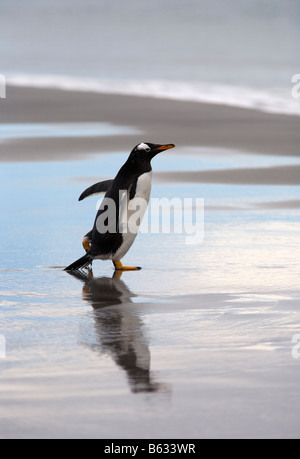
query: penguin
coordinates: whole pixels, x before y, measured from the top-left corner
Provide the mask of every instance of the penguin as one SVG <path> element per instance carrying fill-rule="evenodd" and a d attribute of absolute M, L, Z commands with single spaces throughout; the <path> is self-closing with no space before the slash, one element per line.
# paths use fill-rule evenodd
<path fill-rule="evenodd" d="M 96 215 L 93 228 L 83 238 L 82 244 L 87 253 L 64 269 L 68 271 L 79 270 L 91 264 L 94 259 L 112 260 L 115 270 L 127 271 L 142 269 L 139 267 L 125 266 L 120 262 L 132 245 L 135 239 L 150 198 L 152 179 L 152 172 L 151 161 L 158 153 L 175 147 L 175 144 L 155 144 L 147 142 L 142 142 L 133 148 L 127 160 L 120 169 L 114 179 L 97 183 L 86 189 L 79 197 L 79 201 L 96 194 L 106 193 Z"/>

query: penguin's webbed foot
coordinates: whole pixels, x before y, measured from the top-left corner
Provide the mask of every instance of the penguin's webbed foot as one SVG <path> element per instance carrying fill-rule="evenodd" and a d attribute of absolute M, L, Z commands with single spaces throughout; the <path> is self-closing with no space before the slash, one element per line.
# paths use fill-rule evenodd
<path fill-rule="evenodd" d="M 113 265 L 114 263 L 115 270 L 127 271 L 140 270 L 141 268 L 142 267 L 137 267 L 123 266 L 121 262 L 122 261 L 114 261 L 113 259 Z"/>

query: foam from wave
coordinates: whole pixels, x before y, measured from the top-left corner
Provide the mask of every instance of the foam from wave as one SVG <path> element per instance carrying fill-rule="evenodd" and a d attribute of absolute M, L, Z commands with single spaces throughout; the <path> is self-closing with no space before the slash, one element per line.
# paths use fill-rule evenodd
<path fill-rule="evenodd" d="M 291 89 L 259 89 L 204 82 L 189 82 L 162 80 L 123 80 L 90 78 L 69 76 L 16 74 L 7 76 L 6 80 L 8 85 L 41 88 L 51 88 L 74 91 L 83 91 L 108 94 L 128 95 L 185 101 L 208 103 L 209 104 L 219 104 L 242 108 L 253 109 L 271 113 L 300 116 L 300 99 L 296 99 L 292 97 Z"/>

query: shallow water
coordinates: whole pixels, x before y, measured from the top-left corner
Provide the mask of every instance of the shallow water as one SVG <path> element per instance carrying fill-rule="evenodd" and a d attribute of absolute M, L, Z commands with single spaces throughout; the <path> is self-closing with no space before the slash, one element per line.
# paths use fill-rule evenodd
<path fill-rule="evenodd" d="M 152 198 L 193 198 L 193 210 L 197 198 L 204 198 L 204 240 L 200 234 L 198 244 L 188 245 L 185 234 L 141 233 L 125 259 L 127 263 L 142 266 L 142 270 L 115 276 L 110 262 L 94 262 L 93 272 L 75 276 L 63 271 L 63 267 L 82 255 L 81 237 L 92 227 L 98 197 L 77 203 L 81 191 L 96 181 L 113 177 L 127 155 L 119 152 L 89 155 L 89 159 L 66 161 L 27 162 L 0 165 L 1 190 L 0 325 L 0 438 L 114 438 L 299 437 L 300 316 L 299 312 L 300 206 L 299 186 L 291 186 L 284 176 L 282 186 L 267 185 L 194 183 L 165 183 L 157 172 L 255 168 L 299 164 L 296 158 L 257 155 L 222 149 L 200 148 L 177 149 L 153 160 L 154 178 Z M 295 1 L 229 1 L 226 9 L 212 1 L 146 1 L 113 2 L 73 0 L 73 10 L 66 2 L 33 0 L 25 5 L 18 0 L 2 0 L 0 21 L 0 50 L 1 72 L 10 84 L 112 93 L 133 94 L 234 105 L 281 113 L 299 113 L 298 99 L 293 99 L 291 77 L 298 72 L 299 6 Z M 98 123 L 67 123 L 31 124 L 0 125 L 0 143 L 9 143 L 11 139 L 84 137 L 140 133 L 134 128 Z M 30 104 L 28 108 L 39 115 L 39 105 Z M 157 216 L 152 206 L 149 218 Z M 50 156 L 54 141 L 45 153 Z"/>
<path fill-rule="evenodd" d="M 126 262 L 142 266 L 143 270 L 114 276 L 111 262 L 94 262 L 93 272 L 74 275 L 64 272 L 63 267 L 82 255 L 81 238 L 93 223 L 97 197 L 78 203 L 77 198 L 83 189 L 93 183 L 92 177 L 109 178 L 115 174 L 126 154 L 97 155 L 85 161 L 1 164 L 2 201 L 1 250 L 1 318 L 0 333 L 5 341 L 5 355 L 0 353 L 1 399 L 0 436 L 4 438 L 26 437 L 171 438 L 226 437 L 299 437 L 299 389 L 300 361 L 293 337 L 300 333 L 299 291 L 299 209 L 265 207 L 264 203 L 299 199 L 299 187 L 284 186 L 279 189 L 272 186 L 238 186 L 153 183 L 152 197 L 204 197 L 204 242 L 188 246 L 184 234 L 141 233 L 126 258 Z M 154 172 L 180 168 L 180 160 L 174 152 L 169 163 L 163 156 L 153 162 Z M 203 168 L 201 155 L 187 154 L 185 158 L 185 169 Z M 236 161 L 227 163 L 227 167 L 238 167 L 247 160 L 247 155 L 233 152 Z M 211 160 L 205 159 L 206 168 L 214 168 L 216 164 L 213 154 Z M 261 166 L 272 164 L 273 158 L 261 157 Z M 282 157 L 282 164 L 293 161 Z"/>

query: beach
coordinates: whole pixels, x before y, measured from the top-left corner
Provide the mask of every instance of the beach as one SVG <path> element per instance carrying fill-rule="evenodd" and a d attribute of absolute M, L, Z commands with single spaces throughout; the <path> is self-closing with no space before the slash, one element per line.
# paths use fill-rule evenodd
<path fill-rule="evenodd" d="M 299 117 L 215 104 L 208 104 L 126 95 L 8 86 L 6 99 L 0 100 L 1 143 L 0 152 L 2 193 L 1 208 L 2 219 L 1 296 L 2 317 L 0 333 L 6 344 L 0 362 L 2 376 L 0 438 L 293 438 L 299 436 L 299 358 L 297 344 L 300 331 L 299 297 L 299 220 L 300 212 Z M 177 144 L 175 148 L 153 159 L 153 198 L 180 198 L 204 198 L 204 238 L 191 245 L 186 243 L 186 234 L 141 233 L 124 260 L 142 267 L 141 271 L 123 273 L 121 277 L 114 274 L 111 262 L 94 261 L 93 273 L 66 274 L 62 268 L 82 255 L 81 238 L 93 225 L 97 196 L 78 204 L 79 194 L 94 182 L 114 177 L 134 145 L 144 141 Z"/>
<path fill-rule="evenodd" d="M 2 0 L 0 20 L 0 178 L 1 185 L 0 328 L 0 439 L 101 439 L 100 448 L 121 439 L 129 446 L 137 439 L 195 444 L 199 455 L 199 438 L 299 438 L 300 315 L 299 310 L 300 238 L 300 109 L 299 30 L 300 4 L 292 0 L 227 0 L 226 7 L 217 0 L 170 0 L 86 1 L 34 0 Z M 81 193 L 96 182 L 114 178 L 132 150 L 139 143 L 175 144 L 175 147 L 154 156 L 151 198 L 136 240 L 121 262 L 125 265 L 142 267 L 140 271 L 115 272 L 111 261 L 94 260 L 92 268 L 70 273 L 63 269 L 83 255 L 82 237 L 91 230 L 102 198 L 98 194 L 78 202 Z"/>
<path fill-rule="evenodd" d="M 26 88 L 25 92 L 22 87 L 10 86 L 7 90 L 7 98 L 1 101 L 0 123 L 62 123 L 99 122 L 110 123 L 117 126 L 133 126 L 137 132 L 132 135 L 105 136 L 99 141 L 96 135 L 88 138 L 51 139 L 22 139 L 22 147 L 18 141 L 10 141 L 2 152 L 0 161 L 25 161 L 35 159 L 40 161 L 56 159 L 66 159 L 81 155 L 95 152 L 122 151 L 129 151 L 132 145 L 139 142 L 141 136 L 146 140 L 157 139 L 162 142 L 175 139 L 177 147 L 212 147 L 230 149 L 250 153 L 299 157 L 299 117 L 267 113 L 256 110 L 249 110 L 230 106 L 198 103 L 146 97 L 140 97 L 49 89 Z"/>

